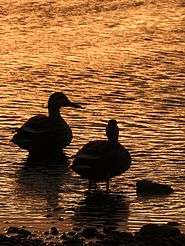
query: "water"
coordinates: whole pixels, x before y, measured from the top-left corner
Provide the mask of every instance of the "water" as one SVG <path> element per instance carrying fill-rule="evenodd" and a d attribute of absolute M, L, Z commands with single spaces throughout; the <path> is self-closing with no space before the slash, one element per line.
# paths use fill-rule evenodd
<path fill-rule="evenodd" d="M 32 1 L 26 0 L 0 0 L 0 110 L 0 162 L 1 166 L 0 175 L 0 213 L 1 229 L 10 224 L 26 225 L 40 228 L 55 225 L 65 228 L 71 228 L 82 224 L 95 225 L 111 224 L 119 228 L 135 231 L 146 222 L 160 222 L 177 221 L 181 223 L 181 227 L 185 232 L 185 197 L 184 190 L 185 168 L 185 121 L 184 117 L 185 109 L 185 34 L 184 27 L 185 23 L 184 0 L 161 1 L 117 0 L 92 1 L 70 0 L 66 1 L 58 0 L 53 1 L 39 0 Z M 132 167 L 123 175 L 112 180 L 111 187 L 111 193 L 107 196 L 96 197 L 87 195 L 87 182 L 81 179 L 69 169 L 62 165 L 51 170 L 44 168 L 26 168 L 25 164 L 27 153 L 9 142 L 16 127 L 20 126 L 26 119 L 38 113 L 47 113 L 46 105 L 48 96 L 55 91 L 62 91 L 75 101 L 82 102 L 85 108 L 82 110 L 66 109 L 61 112 L 66 120 L 71 125 L 74 135 L 73 143 L 66 149 L 67 156 L 73 156 L 81 146 L 90 140 L 105 138 L 104 128 L 109 118 L 114 118 L 119 122 L 120 132 L 120 141 L 130 151 L 133 161 Z M 135 187 L 136 181 L 145 178 L 164 183 L 171 184 L 175 191 L 172 195 L 160 198 L 141 198 L 136 195 Z M 103 183 L 100 187 L 104 189 Z"/>

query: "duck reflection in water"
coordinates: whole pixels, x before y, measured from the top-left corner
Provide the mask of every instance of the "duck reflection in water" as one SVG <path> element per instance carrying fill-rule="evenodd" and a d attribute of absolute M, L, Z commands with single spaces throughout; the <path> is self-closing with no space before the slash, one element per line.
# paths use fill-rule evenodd
<path fill-rule="evenodd" d="M 75 212 L 74 219 L 75 226 L 79 226 L 83 225 L 92 226 L 109 227 L 109 226 L 115 229 L 118 225 L 123 228 L 121 229 L 126 229 L 128 219 L 129 209 L 129 202 L 125 196 L 121 193 L 109 193 L 101 191 L 97 191 L 93 193 L 89 192 L 86 193 L 85 199 L 80 202 Z"/>
<path fill-rule="evenodd" d="M 63 107 L 83 108 L 78 104 L 70 101 L 68 97 L 61 92 L 55 92 L 49 97 L 48 102 L 48 116 L 39 114 L 39 115 L 34 116 L 29 119 L 18 129 L 16 133 L 13 137 L 11 141 L 18 146 L 23 149 L 27 150 L 29 153 L 29 159 L 35 160 L 42 159 L 40 160 L 47 159 L 52 159 L 58 157 L 60 157 L 60 153 L 62 149 L 70 144 L 73 138 L 72 131 L 70 127 L 62 117 L 59 110 Z"/>
<path fill-rule="evenodd" d="M 44 213 L 49 213 L 55 211 L 52 216 L 55 216 L 57 211 L 56 208 L 59 207 L 60 200 L 62 200 L 60 194 L 64 193 L 67 186 L 67 183 L 70 178 L 70 175 L 68 166 L 68 162 L 67 158 L 64 158 L 63 161 L 55 162 L 49 164 L 46 162 L 41 163 L 37 163 L 25 162 L 23 167 L 17 172 L 17 186 L 16 191 L 18 198 L 17 200 L 24 204 L 28 206 L 32 213 L 35 213 L 35 210 L 38 209 L 46 212 Z"/>

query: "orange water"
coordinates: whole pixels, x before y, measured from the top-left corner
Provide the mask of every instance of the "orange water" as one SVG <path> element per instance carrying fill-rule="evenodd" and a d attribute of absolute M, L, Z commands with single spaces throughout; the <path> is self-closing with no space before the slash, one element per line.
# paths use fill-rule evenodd
<path fill-rule="evenodd" d="M 156 1 L 139 0 L 95 0 L 91 1 L 73 0 L 37 0 L 33 1 L 25 0 L 0 1 L 0 135 L 0 219 L 3 228 L 12 223 L 20 225 L 27 224 L 34 227 L 56 225 L 62 225 L 65 229 L 84 224 L 95 225 L 111 224 L 119 228 L 134 231 L 147 222 L 159 222 L 164 223 L 175 220 L 181 223 L 181 227 L 185 232 L 185 195 L 184 190 L 185 168 L 185 45 L 185 21 L 184 0 Z M 108 119 L 114 118 L 119 122 L 120 132 L 120 141 L 130 151 L 133 161 L 132 167 L 125 174 L 112 180 L 110 195 L 105 198 L 105 207 L 100 209 L 96 205 L 96 199 L 87 196 L 87 182 L 81 179 L 69 169 L 58 168 L 50 171 L 38 168 L 29 170 L 25 169 L 24 164 L 27 153 L 9 143 L 15 128 L 20 126 L 27 119 L 36 113 L 47 113 L 46 105 L 48 96 L 55 91 L 62 91 L 75 101 L 82 102 L 85 108 L 81 110 L 66 109 L 61 112 L 66 120 L 71 125 L 74 135 L 73 143 L 65 150 L 68 156 L 74 155 L 81 146 L 90 140 L 105 138 L 104 130 Z M 175 191 L 172 195 L 161 198 L 139 198 L 136 194 L 135 185 L 136 181 L 145 178 L 171 184 Z M 64 220 L 59 222 L 61 216 Z"/>

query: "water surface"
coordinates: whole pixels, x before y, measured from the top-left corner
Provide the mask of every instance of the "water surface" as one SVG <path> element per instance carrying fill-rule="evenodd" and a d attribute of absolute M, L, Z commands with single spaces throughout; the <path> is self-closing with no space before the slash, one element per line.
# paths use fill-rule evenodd
<path fill-rule="evenodd" d="M 185 34 L 184 27 L 185 23 L 184 0 L 159 1 L 119 0 L 90 1 L 72 0 L 64 1 L 60 0 L 10 1 L 0 0 L 0 121 L 0 183 L 1 187 L 0 196 L 0 219 L 4 228 L 9 223 L 22 224 L 26 223 L 30 226 L 49 226 L 54 224 L 67 228 L 82 224 L 95 225 L 111 224 L 119 228 L 134 231 L 147 222 L 158 222 L 179 221 L 185 232 L 185 203 L 184 185 L 185 173 L 185 109 Z M 66 109 L 61 111 L 67 122 L 71 125 L 74 135 L 73 143 L 65 150 L 69 157 L 73 156 L 81 146 L 90 140 L 105 138 L 105 127 L 108 120 L 112 117 L 119 122 L 120 132 L 120 142 L 130 151 L 133 161 L 132 167 L 123 175 L 113 179 L 111 185 L 111 193 L 107 196 L 96 197 L 87 195 L 87 181 L 81 179 L 62 163 L 51 170 L 44 168 L 27 168 L 25 164 L 27 153 L 9 142 L 16 127 L 20 126 L 26 119 L 38 113 L 47 113 L 47 98 L 54 91 L 62 91 L 75 101 L 82 102 L 85 107 L 83 110 Z M 135 187 L 136 181 L 145 178 L 171 184 L 176 192 L 167 197 L 146 199 L 137 197 Z M 104 189 L 103 183 L 99 188 Z M 64 221 L 58 221 L 62 217 Z"/>

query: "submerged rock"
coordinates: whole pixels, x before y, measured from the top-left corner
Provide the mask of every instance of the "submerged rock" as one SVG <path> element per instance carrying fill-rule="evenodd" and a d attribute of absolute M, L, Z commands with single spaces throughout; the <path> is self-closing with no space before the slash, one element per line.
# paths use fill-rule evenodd
<path fill-rule="evenodd" d="M 139 180 L 141 181 L 137 181 L 136 186 L 136 190 L 138 194 L 143 195 L 167 195 L 172 193 L 173 192 L 173 188 L 169 185 L 165 184 L 162 184 L 155 182 L 147 180 Z"/>

